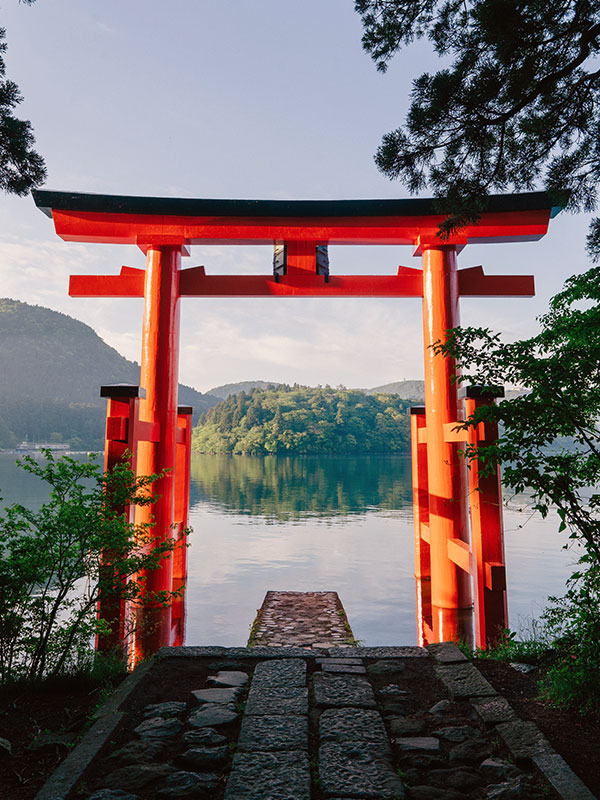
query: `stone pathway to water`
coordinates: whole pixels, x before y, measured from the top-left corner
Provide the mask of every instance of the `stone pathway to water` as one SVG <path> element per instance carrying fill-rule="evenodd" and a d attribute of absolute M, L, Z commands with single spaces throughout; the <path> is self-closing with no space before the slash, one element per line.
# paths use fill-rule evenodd
<path fill-rule="evenodd" d="M 66 800 L 75 796 L 89 800 L 170 800 L 194 798 L 221 800 L 437 800 L 595 800 L 592 795 L 532 722 L 520 720 L 507 702 L 452 643 L 419 647 L 352 647 L 353 635 L 336 592 L 271 592 L 267 594 L 253 626 L 250 643 L 259 646 L 243 648 L 197 647 L 164 648 L 135 689 L 118 689 L 122 696 L 99 720 L 37 796 L 37 800 Z"/>
<path fill-rule="evenodd" d="M 248 645 L 276 646 L 327 647 L 355 644 L 353 634 L 337 592 L 332 591 L 310 592 L 268 591 L 254 621 Z"/>
<path fill-rule="evenodd" d="M 119 705 L 125 711 L 101 716 L 94 727 L 39 794 L 37 800 L 166 800 L 180 798 L 209 798 L 213 800 L 521 800 L 595 800 L 533 723 L 518 719 L 514 711 L 452 643 L 427 647 L 293 648 L 237 648 L 197 647 L 165 648 L 135 690 Z"/>

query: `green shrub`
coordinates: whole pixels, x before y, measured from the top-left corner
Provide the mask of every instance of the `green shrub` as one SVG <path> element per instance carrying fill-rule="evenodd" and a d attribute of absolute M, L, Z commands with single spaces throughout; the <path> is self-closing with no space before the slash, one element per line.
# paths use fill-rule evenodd
<path fill-rule="evenodd" d="M 541 685 L 542 696 L 558 706 L 578 708 L 583 711 L 600 712 L 600 567 L 585 555 L 582 560 L 584 569 L 570 577 L 567 594 L 561 598 L 550 598 L 551 604 L 543 615 L 558 652 L 558 657 L 549 669 Z"/>
<path fill-rule="evenodd" d="M 20 467 L 44 480 L 50 487 L 50 499 L 36 512 L 17 503 L 5 509 L 0 521 L 0 682 L 23 679 L 33 681 L 66 673 L 94 670 L 92 643 L 95 634 L 109 630 L 108 621 L 96 618 L 99 596 L 168 605 L 174 595 L 166 591 L 153 596 L 144 588 L 144 572 L 158 568 L 162 559 L 169 557 L 177 542 L 169 537 L 154 536 L 151 524 L 135 525 L 128 522 L 121 510 L 127 504 L 148 505 L 156 499 L 149 490 L 158 475 L 137 478 L 125 460 L 108 473 L 103 473 L 92 457 L 83 462 L 64 456 L 56 459 L 50 451 L 44 451 L 45 462 L 41 463 L 27 455 L 17 463 Z M 110 553 L 111 569 L 106 569 L 106 553 Z"/>

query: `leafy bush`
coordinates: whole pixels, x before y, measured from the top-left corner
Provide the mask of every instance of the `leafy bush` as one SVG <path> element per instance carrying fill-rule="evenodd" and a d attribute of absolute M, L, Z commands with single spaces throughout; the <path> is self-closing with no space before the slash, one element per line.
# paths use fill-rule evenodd
<path fill-rule="evenodd" d="M 600 267 L 595 267 L 580 275 L 573 276 L 550 302 L 549 312 L 540 318 L 541 330 L 534 338 L 506 344 L 487 328 L 458 328 L 448 332 L 447 340 L 436 344 L 436 351 L 456 360 L 458 380 L 486 386 L 509 383 L 528 390 L 515 399 L 479 409 L 465 423 L 465 428 L 491 420 L 499 424 L 502 433 L 496 442 L 478 447 L 467 446 L 465 454 L 468 461 L 477 460 L 483 473 L 503 465 L 503 483 L 518 493 L 527 491 L 535 510 L 545 517 L 553 506 L 560 517 L 559 532 L 566 531 L 569 539 L 578 544 L 583 552 L 578 569 L 569 579 L 564 598 L 550 598 L 551 605 L 543 615 L 546 629 L 561 657 L 552 664 L 543 685 L 543 694 L 557 704 L 600 710 L 600 482 Z"/>
<path fill-rule="evenodd" d="M 66 456 L 55 459 L 50 451 L 44 451 L 45 464 L 27 455 L 17 462 L 20 467 L 44 480 L 51 488 L 49 500 L 36 512 L 17 503 L 5 509 L 0 518 L 0 660 L 0 681 L 20 679 L 35 680 L 89 667 L 92 637 L 109 629 L 109 621 L 97 618 L 97 607 L 100 596 L 160 604 L 168 604 L 174 595 L 165 591 L 154 596 L 144 590 L 144 572 L 158 568 L 162 559 L 169 557 L 178 541 L 168 538 L 164 542 L 153 535 L 151 524 L 135 525 L 127 521 L 121 509 L 127 504 L 148 505 L 156 498 L 148 490 L 158 474 L 137 478 L 127 462 L 121 462 L 110 472 L 104 474 L 92 458 L 82 462 Z M 111 568 L 106 567 L 106 553 L 110 553 Z"/>
<path fill-rule="evenodd" d="M 550 668 L 541 685 L 542 695 L 558 706 L 573 707 L 586 711 L 600 712 L 600 568 L 593 562 L 569 579 L 567 592 L 563 598 L 550 597 L 551 605 L 543 615 L 559 655 Z M 582 560 L 585 565 L 587 559 L 585 555 Z"/>
<path fill-rule="evenodd" d="M 473 650 L 470 644 L 465 642 L 459 642 L 458 646 L 466 656 L 508 662 L 517 662 L 538 665 L 549 663 L 554 657 L 554 646 L 546 626 L 536 620 L 532 620 L 530 629 L 525 635 L 519 634 L 522 638 L 517 638 L 517 633 L 506 628 L 503 636 L 493 643 L 488 643 L 487 649 L 479 649 Z"/>

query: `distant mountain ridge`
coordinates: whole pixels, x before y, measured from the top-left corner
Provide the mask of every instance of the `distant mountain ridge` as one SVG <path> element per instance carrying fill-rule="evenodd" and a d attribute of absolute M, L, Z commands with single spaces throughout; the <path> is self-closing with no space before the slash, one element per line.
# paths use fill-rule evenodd
<path fill-rule="evenodd" d="M 419 402 L 424 402 L 424 380 L 402 380 L 370 388 L 364 388 L 354 389 L 369 395 L 378 394 L 395 394 L 404 399 Z M 266 389 L 272 386 L 276 388 L 286 385 L 282 382 L 258 380 L 254 381 L 243 381 L 235 383 L 229 383 L 214 387 L 208 390 L 207 394 L 225 399 L 242 391 L 248 392 L 255 388 Z"/>
<path fill-rule="evenodd" d="M 424 402 L 425 385 L 423 380 L 402 380 L 374 387 L 374 388 L 363 390 L 370 395 L 379 393 L 388 394 L 395 394 L 404 399 L 420 402 Z"/>
<path fill-rule="evenodd" d="M 206 394 L 210 396 L 218 397 L 222 400 L 226 400 L 229 396 L 237 394 L 242 391 L 249 391 L 254 388 L 265 389 L 270 386 L 277 387 L 284 385 L 280 382 L 269 382 L 258 380 L 256 381 L 243 381 L 235 383 L 228 383 L 209 389 Z"/>
<path fill-rule="evenodd" d="M 101 339 L 91 327 L 65 314 L 46 308 L 2 297 L 0 301 L 0 447 L 9 447 L 26 438 L 31 441 L 68 441 L 72 446 L 90 449 L 102 448 L 106 402 L 99 395 L 101 385 L 116 383 L 139 383 L 139 365 L 125 358 Z M 220 402 L 220 398 L 207 396 L 188 386 L 179 385 L 179 404 L 194 406 L 195 417 Z"/>
<path fill-rule="evenodd" d="M 101 339 L 91 327 L 65 314 L 3 297 L 0 301 L 0 448 L 12 447 L 24 439 L 35 441 L 70 442 L 72 449 L 100 449 L 103 445 L 106 403 L 99 395 L 100 385 L 115 383 L 139 384 L 139 365 L 125 358 Z M 242 392 L 248 394 L 254 390 L 279 389 L 287 385 L 277 381 L 256 380 L 224 384 L 213 388 L 204 394 L 186 385 L 179 385 L 179 403 L 194 407 L 194 424 L 200 414 Z M 335 391 L 360 392 L 368 396 L 380 394 L 396 395 L 400 400 L 418 403 L 424 402 L 424 382 L 420 380 L 402 380 L 366 389 L 345 389 L 339 386 Z M 509 390 L 508 397 L 520 394 L 524 390 Z M 296 385 L 290 389 L 309 389 Z"/>

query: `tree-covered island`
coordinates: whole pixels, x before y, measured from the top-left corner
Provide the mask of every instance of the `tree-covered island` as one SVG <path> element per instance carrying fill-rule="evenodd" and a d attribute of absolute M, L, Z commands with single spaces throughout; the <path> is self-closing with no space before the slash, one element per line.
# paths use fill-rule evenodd
<path fill-rule="evenodd" d="M 247 393 L 243 391 L 231 396 L 201 416 L 193 435 L 193 450 L 205 453 L 260 454 L 287 453 L 348 453 L 367 452 L 376 453 L 409 451 L 409 421 L 407 410 L 412 403 L 392 394 L 366 394 L 361 391 L 342 388 L 279 385 L 262 389 L 256 388 Z"/>

